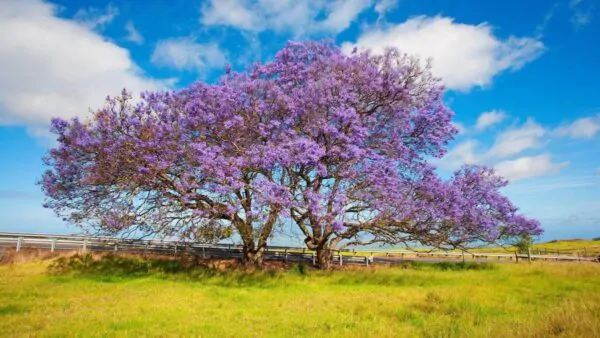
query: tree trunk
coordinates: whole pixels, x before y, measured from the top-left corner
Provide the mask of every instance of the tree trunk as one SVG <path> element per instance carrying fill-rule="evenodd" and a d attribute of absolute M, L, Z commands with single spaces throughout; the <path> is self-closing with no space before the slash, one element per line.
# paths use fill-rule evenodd
<path fill-rule="evenodd" d="M 332 250 L 329 249 L 329 247 L 318 247 L 316 250 L 316 264 L 318 268 L 322 270 L 326 270 L 330 268 L 332 260 L 333 254 Z"/>
<path fill-rule="evenodd" d="M 264 247 L 255 248 L 255 245 L 244 245 L 243 250 L 243 254 L 242 261 L 245 266 L 250 267 L 261 268 L 263 263 L 264 253 Z"/>

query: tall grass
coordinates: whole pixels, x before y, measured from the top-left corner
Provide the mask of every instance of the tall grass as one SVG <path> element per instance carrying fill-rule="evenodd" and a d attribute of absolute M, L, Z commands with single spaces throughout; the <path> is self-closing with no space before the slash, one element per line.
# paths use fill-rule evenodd
<path fill-rule="evenodd" d="M 576 263 L 549 263 L 480 265 L 472 263 L 410 264 L 393 268 L 359 268 L 341 271 L 318 271 L 301 264 L 288 269 L 246 272 L 158 259 L 148 260 L 134 257 L 108 256 L 98 259 L 87 255 L 45 262 L 35 262 L 0 266 L 0 336 L 47 335 L 112 336 L 116 335 L 238 337 L 242 336 L 415 337 L 553 337 L 600 337 L 600 264 Z"/>

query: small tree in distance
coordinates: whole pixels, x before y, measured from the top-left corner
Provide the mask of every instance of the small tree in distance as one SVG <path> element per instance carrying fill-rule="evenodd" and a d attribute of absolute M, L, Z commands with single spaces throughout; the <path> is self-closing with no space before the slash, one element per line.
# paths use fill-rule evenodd
<path fill-rule="evenodd" d="M 53 131 L 58 134 L 59 147 L 51 150 L 45 162 L 50 168 L 42 178 L 42 186 L 48 198 L 46 205 L 72 223 L 114 233 L 130 230 L 152 234 L 186 236 L 225 234 L 232 228 L 244 245 L 244 261 L 260 266 L 267 240 L 280 221 L 291 220 L 306 237 L 306 245 L 317 252 L 318 266 L 328 268 L 331 252 L 343 241 L 354 244 L 418 242 L 437 247 L 461 247 L 473 242 L 488 242 L 541 233 L 539 223 L 516 214 L 517 210 L 498 190 L 507 183 L 485 167 L 466 167 L 456 172 L 450 180 L 441 180 L 426 159 L 441 157 L 456 131 L 450 122 L 453 114 L 443 103 L 443 88 L 417 60 L 390 49 L 380 56 L 366 51 L 347 55 L 329 43 L 290 43 L 270 63 L 255 65 L 246 72 L 229 73 L 214 85 L 198 83 L 178 92 L 147 93 L 134 105 L 128 92 L 111 100 L 87 122 L 53 120 Z"/>

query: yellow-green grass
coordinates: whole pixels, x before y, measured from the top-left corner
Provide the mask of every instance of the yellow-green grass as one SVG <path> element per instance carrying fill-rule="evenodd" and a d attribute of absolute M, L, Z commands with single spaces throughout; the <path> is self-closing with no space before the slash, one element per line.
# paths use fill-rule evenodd
<path fill-rule="evenodd" d="M 62 275 L 49 274 L 46 262 L 34 262 L 0 266 L 0 336 L 116 336 L 295 337 L 501 337 L 599 337 L 600 330 L 600 264 L 586 263 L 546 263 L 482 265 L 455 265 L 450 263 L 408 266 L 404 268 L 368 268 L 323 272 L 296 267 L 291 270 L 248 273 L 197 268 L 183 269 L 175 263 L 156 263 L 137 259 L 112 257 L 90 265 L 87 260 L 78 260 L 74 266 L 62 265 Z"/>
<path fill-rule="evenodd" d="M 600 241 L 587 240 L 581 239 L 574 239 L 570 240 L 562 240 L 540 243 L 536 243 L 532 245 L 531 249 L 534 254 L 540 253 L 543 254 L 578 255 L 582 256 L 593 257 L 600 255 Z M 503 247 L 489 247 L 485 248 L 480 248 L 472 250 L 475 252 L 487 252 L 491 253 L 502 252 L 513 252 L 518 249 L 514 247 L 501 248 Z"/>
<path fill-rule="evenodd" d="M 575 255 L 583 257 L 597 257 L 600 253 L 600 241 L 595 240 L 573 239 L 568 239 L 564 240 L 559 240 L 548 242 L 536 243 L 531 246 L 532 254 L 553 255 Z M 477 253 L 506 253 L 511 254 L 518 250 L 518 248 L 511 246 L 500 247 L 499 245 L 494 247 L 479 247 L 468 250 L 468 252 Z M 417 248 L 412 251 L 421 252 L 426 252 L 431 251 L 431 249 L 425 248 Z M 381 250 L 377 250 L 374 254 L 386 254 Z M 401 248 L 396 249 L 390 249 L 389 251 L 405 250 Z M 460 250 L 454 250 L 450 252 L 460 252 Z M 441 252 L 438 250 L 433 250 L 433 252 Z M 369 255 L 371 253 L 365 253 Z"/>

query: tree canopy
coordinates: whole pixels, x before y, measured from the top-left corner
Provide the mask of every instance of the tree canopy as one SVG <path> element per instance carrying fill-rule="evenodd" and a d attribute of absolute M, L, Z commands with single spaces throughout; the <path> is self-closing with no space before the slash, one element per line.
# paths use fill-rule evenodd
<path fill-rule="evenodd" d="M 308 248 L 317 250 L 320 267 L 327 267 L 329 251 L 344 241 L 348 244 L 382 243 L 391 244 L 414 242 L 437 247 L 461 247 L 473 242 L 492 242 L 508 238 L 542 233 L 538 222 L 517 214 L 517 208 L 498 191 L 508 183 L 487 167 L 465 166 L 446 181 L 437 175 L 430 159 L 442 157 L 456 130 L 451 123 L 453 113 L 443 102 L 443 86 L 420 61 L 391 48 L 379 56 L 368 51 L 345 54 L 329 42 L 290 42 L 268 63 L 255 65 L 241 73 L 229 71 L 215 85 L 198 82 L 183 90 L 143 94 L 138 101 L 125 91 L 118 98 L 109 98 L 106 105 L 86 121 L 53 119 L 52 131 L 58 135 L 58 146 L 50 151 L 44 162 L 49 166 L 41 181 L 47 200 L 46 206 L 72 223 L 106 232 L 132 231 L 216 241 L 234 231 L 244 244 L 245 260 L 260 265 L 262 252 L 275 228 L 283 222 L 292 222 L 305 235 Z"/>

